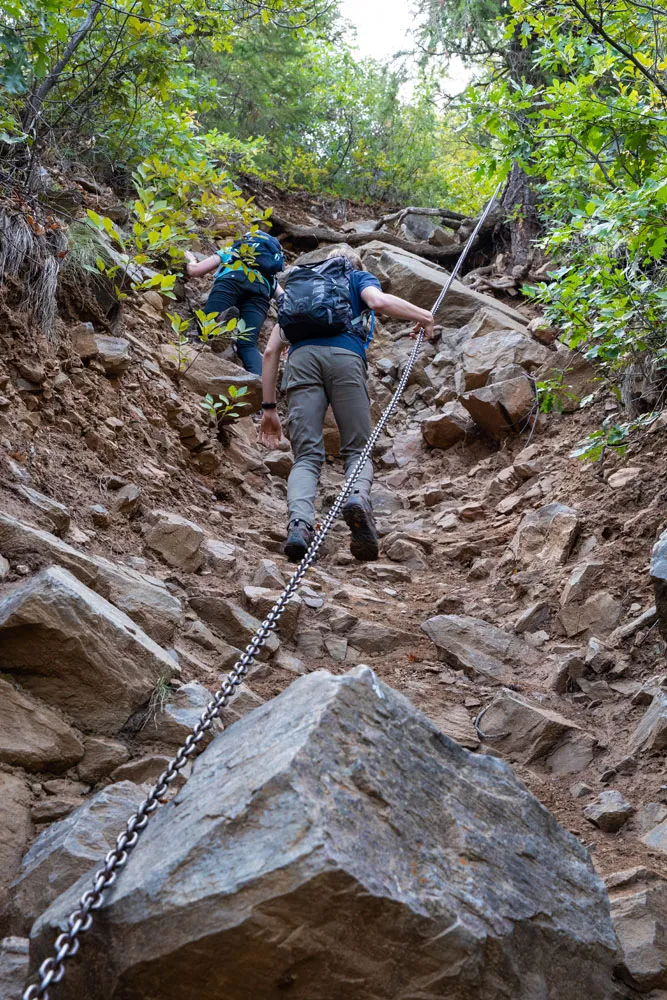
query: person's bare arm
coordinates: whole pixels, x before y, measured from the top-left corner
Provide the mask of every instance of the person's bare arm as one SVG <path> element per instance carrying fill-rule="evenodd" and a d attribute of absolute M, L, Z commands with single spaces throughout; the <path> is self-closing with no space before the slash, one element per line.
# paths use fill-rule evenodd
<path fill-rule="evenodd" d="M 191 253 L 186 253 L 187 262 L 186 267 L 187 274 L 191 277 L 200 277 L 219 267 L 221 263 L 220 257 L 217 253 L 210 256 L 201 261 L 197 261 Z"/>
<path fill-rule="evenodd" d="M 262 380 L 263 402 L 270 403 L 276 403 L 276 389 L 280 358 L 284 346 L 280 334 L 280 327 L 276 324 L 273 328 L 265 349 L 262 362 Z M 282 428 L 279 416 L 276 409 L 263 410 L 259 433 L 259 442 L 271 450 L 279 446 L 282 438 Z"/>
<path fill-rule="evenodd" d="M 400 319 L 411 320 L 415 322 L 415 332 L 423 327 L 426 339 L 432 339 L 434 335 L 434 320 L 432 314 L 426 310 L 416 306 L 404 299 L 381 291 L 373 286 L 362 289 L 361 298 L 367 307 L 385 316 Z"/>

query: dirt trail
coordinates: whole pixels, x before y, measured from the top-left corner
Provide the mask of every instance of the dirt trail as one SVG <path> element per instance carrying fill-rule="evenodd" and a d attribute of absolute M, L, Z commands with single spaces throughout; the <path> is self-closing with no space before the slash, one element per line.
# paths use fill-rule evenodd
<path fill-rule="evenodd" d="M 420 422 L 435 411 L 432 392 L 413 384 L 378 451 L 374 501 L 383 542 L 380 563 L 361 566 L 348 555 L 346 526 L 338 524 L 301 592 L 301 601 L 278 655 L 254 671 L 236 713 L 281 692 L 298 673 L 323 667 L 339 673 L 363 661 L 469 749 L 505 756 L 544 805 L 589 847 L 602 874 L 643 864 L 667 875 L 667 851 L 647 847 L 639 839 L 667 816 L 663 757 L 632 748 L 632 736 L 648 707 L 640 687 L 664 669 L 665 645 L 656 626 L 642 627 L 627 639 L 609 640 L 613 630 L 638 618 L 654 601 L 647 568 L 652 545 L 662 526 L 662 421 L 633 445 L 623 462 L 610 458 L 602 474 L 570 457 L 571 448 L 617 406 L 612 397 L 599 394 L 593 407 L 567 415 L 541 416 L 531 428 L 496 443 L 476 433 L 445 451 L 425 445 Z M 132 336 L 128 367 L 113 373 L 101 354 L 84 359 L 75 344 L 81 331 L 69 323 L 51 345 L 4 331 L 0 381 L 1 496 L 3 512 L 52 530 L 54 515 L 30 499 L 26 486 L 64 505 L 71 521 L 63 536 L 72 546 L 158 576 L 183 603 L 184 616 L 173 640 L 183 683 L 194 679 L 214 691 L 222 669 L 234 661 L 234 651 L 202 624 L 212 595 L 231 599 L 262 618 L 269 596 L 246 589 L 261 583 L 272 593 L 291 571 L 280 551 L 284 536 L 286 455 L 268 457 L 257 448 L 255 419 L 247 418 L 215 440 L 197 394 L 175 380 L 166 359 L 167 325 L 156 300 L 134 298 L 117 333 Z M 210 558 L 195 570 L 167 562 L 145 542 L 155 510 L 177 513 L 234 549 L 226 562 Z M 571 507 L 576 525 L 569 545 L 555 558 L 548 545 L 531 559 L 514 540 L 530 514 L 556 503 Z M 495 642 L 496 678 L 472 665 L 452 640 L 442 658 L 422 624 L 439 615 L 474 621 L 464 639 L 484 659 Z M 389 397 L 392 377 L 379 361 L 408 346 L 404 331 L 394 327 L 378 333 L 370 356 L 371 392 L 376 414 Z M 626 796 L 635 811 L 618 832 L 605 832 L 584 817 L 584 808 L 610 788 Z M 28 550 L 22 558 L 10 558 L 3 586 L 9 591 L 45 563 Z M 169 749 L 126 732 L 122 735 L 140 780 L 142 762 Z M 593 564 L 579 589 L 566 626 L 560 601 L 574 568 Z M 339 462 L 327 459 L 320 498 L 326 507 L 343 481 Z M 75 768 L 66 773 L 62 816 L 85 796 Z M 29 775 L 33 808 L 50 797 L 48 772 Z M 626 486 L 607 480 L 614 468 L 634 468 Z M 503 689 L 528 700 L 514 714 Z M 137 487 L 126 506 L 118 502 L 120 488 Z M 566 722 L 544 721 L 543 711 L 558 713 Z M 510 650 L 497 652 L 504 635 Z"/>

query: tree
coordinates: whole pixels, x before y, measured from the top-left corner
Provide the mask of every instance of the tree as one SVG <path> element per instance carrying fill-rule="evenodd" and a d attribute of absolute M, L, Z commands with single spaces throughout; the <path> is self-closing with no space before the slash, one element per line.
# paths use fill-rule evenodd
<path fill-rule="evenodd" d="M 511 20 L 513 3 L 509 0 L 420 0 L 419 6 L 423 19 L 420 36 L 423 60 L 447 60 L 454 54 L 467 63 L 483 67 L 487 87 L 504 79 L 515 89 L 536 85 L 540 72 L 534 60 L 534 39 Z M 502 196 L 502 204 L 511 223 L 509 230 L 509 265 L 519 273 L 528 274 L 535 255 L 537 242 L 543 231 L 538 210 L 536 187 L 531 168 L 530 151 L 525 149 L 512 153 L 507 184 Z M 520 122 L 521 131 L 529 126 L 525 114 Z"/>
<path fill-rule="evenodd" d="M 194 70 L 192 54 L 197 40 L 206 39 L 215 50 L 231 49 L 235 35 L 251 24 L 272 24 L 275 30 L 296 30 L 316 19 L 326 7 L 325 0 L 215 0 L 204 6 L 188 0 L 173 4 L 164 0 L 93 0 L 83 9 L 77 0 L 3 0 L 6 24 L 0 33 L 0 93 L 5 144 L 13 144 L 13 181 L 21 180 L 21 169 L 27 169 L 28 183 L 35 177 L 34 166 L 40 157 L 83 156 L 113 164 L 129 171 L 136 162 L 173 142 L 182 145 L 197 133 L 197 116 L 215 97 L 215 89 L 200 82 Z M 16 149 L 30 149 L 30 156 L 17 162 Z"/>

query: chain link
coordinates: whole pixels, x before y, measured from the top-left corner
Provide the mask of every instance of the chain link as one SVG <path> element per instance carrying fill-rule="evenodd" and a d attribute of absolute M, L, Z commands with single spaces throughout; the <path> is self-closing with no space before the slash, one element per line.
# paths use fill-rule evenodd
<path fill-rule="evenodd" d="M 126 864 L 151 816 L 164 801 L 170 786 L 197 750 L 213 722 L 228 704 L 247 675 L 259 651 L 264 645 L 315 559 L 331 528 L 334 524 L 399 401 L 407 385 L 423 341 L 424 331 L 420 330 L 395 392 L 365 446 L 349 478 L 332 506 L 289 582 L 236 663 L 223 682 L 183 744 L 117 838 L 115 846 L 106 856 L 104 863 L 94 875 L 91 887 L 82 896 L 77 907 L 67 919 L 68 930 L 58 936 L 54 945 L 54 953 L 43 962 L 38 971 L 38 981 L 25 990 L 22 1000 L 50 1000 L 50 987 L 62 980 L 66 970 L 65 962 L 76 955 L 80 946 L 80 937 L 92 927 L 94 911 L 101 908 L 106 893 Z M 435 303 L 432 312 L 435 316 L 491 208 L 499 189 L 498 188 L 486 208 Z"/>

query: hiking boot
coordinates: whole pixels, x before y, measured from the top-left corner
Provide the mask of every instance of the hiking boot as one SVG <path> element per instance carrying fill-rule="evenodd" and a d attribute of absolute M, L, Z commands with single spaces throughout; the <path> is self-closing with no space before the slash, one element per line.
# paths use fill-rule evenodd
<path fill-rule="evenodd" d="M 215 353 L 223 353 L 229 345 L 230 341 L 230 335 L 226 333 L 224 329 L 227 323 L 233 319 L 239 320 L 240 314 L 238 307 L 231 306 L 218 315 L 215 322 L 222 328 L 223 333 L 211 338 L 210 341 L 211 350 Z"/>
<path fill-rule="evenodd" d="M 305 555 L 314 537 L 314 530 L 312 526 L 303 520 L 295 519 L 289 523 L 288 530 L 288 537 L 284 547 L 284 552 L 291 563 L 299 563 Z"/>
<path fill-rule="evenodd" d="M 350 550 L 355 559 L 362 561 L 374 561 L 378 559 L 378 535 L 369 498 L 355 491 L 346 501 L 342 510 L 343 517 L 351 532 Z"/>

